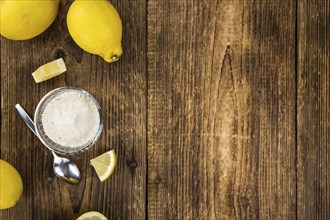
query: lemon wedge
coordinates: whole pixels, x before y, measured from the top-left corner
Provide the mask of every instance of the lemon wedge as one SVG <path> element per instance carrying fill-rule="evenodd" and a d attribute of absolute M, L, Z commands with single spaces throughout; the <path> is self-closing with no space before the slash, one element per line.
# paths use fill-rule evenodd
<path fill-rule="evenodd" d="M 32 74 L 33 77 L 36 82 L 37 83 L 38 83 L 42 82 L 59 75 L 63 73 L 67 70 L 66 67 L 66 66 L 62 58 L 60 58 L 56 60 L 43 65 L 40 67 L 34 72 Z"/>
<path fill-rule="evenodd" d="M 90 212 L 85 213 L 78 218 L 77 220 L 108 220 L 104 215 L 98 212 L 94 211 L 90 211 Z"/>
<path fill-rule="evenodd" d="M 90 159 L 91 164 L 94 168 L 98 176 L 101 181 L 102 182 L 109 178 L 113 172 L 115 168 L 117 160 L 117 157 L 114 150 L 111 150 L 107 152 L 91 160 Z"/>

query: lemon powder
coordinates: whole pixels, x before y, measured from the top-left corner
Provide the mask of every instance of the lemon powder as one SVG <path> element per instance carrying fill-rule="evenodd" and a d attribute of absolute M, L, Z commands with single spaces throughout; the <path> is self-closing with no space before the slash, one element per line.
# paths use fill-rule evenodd
<path fill-rule="evenodd" d="M 77 147 L 86 144 L 96 137 L 99 128 L 100 120 L 98 109 L 92 99 L 83 93 L 76 91 L 70 91 L 63 93 L 54 98 L 46 105 L 41 117 L 44 130 L 47 136 L 56 143 L 68 147 Z"/>

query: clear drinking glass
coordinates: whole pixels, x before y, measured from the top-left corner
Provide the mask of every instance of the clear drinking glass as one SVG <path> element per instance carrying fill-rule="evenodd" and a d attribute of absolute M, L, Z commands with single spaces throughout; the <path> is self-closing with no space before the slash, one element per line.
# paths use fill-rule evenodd
<path fill-rule="evenodd" d="M 51 150 L 57 153 L 69 155 L 81 153 L 88 149 L 96 143 L 102 133 L 103 123 L 102 115 L 100 106 L 96 99 L 89 93 L 83 89 L 71 87 L 61 87 L 47 93 L 40 101 L 37 106 L 34 117 L 35 128 L 38 135 L 42 143 Z M 80 93 L 88 97 L 95 105 L 98 111 L 99 115 L 99 125 L 98 130 L 94 138 L 93 138 L 86 143 L 80 146 L 72 147 L 65 146 L 55 142 L 48 137 L 43 128 L 42 117 L 43 111 L 44 113 L 45 108 L 49 102 L 59 95 L 68 92 L 72 92 L 70 91 L 75 91 Z"/>

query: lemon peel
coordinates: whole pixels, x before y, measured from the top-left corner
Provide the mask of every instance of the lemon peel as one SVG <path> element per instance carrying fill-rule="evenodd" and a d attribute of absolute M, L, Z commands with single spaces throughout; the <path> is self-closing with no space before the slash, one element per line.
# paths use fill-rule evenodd
<path fill-rule="evenodd" d="M 111 150 L 107 152 L 91 160 L 90 159 L 91 164 L 94 168 L 98 176 L 101 181 L 102 182 L 109 178 L 112 174 L 113 173 L 117 162 L 117 158 L 116 154 L 114 150 Z"/>
<path fill-rule="evenodd" d="M 67 16 L 67 24 L 69 32 L 74 41 L 84 50 L 92 54 L 100 55 L 106 62 L 113 62 L 119 59 L 123 52 L 121 43 L 122 37 L 122 23 L 119 14 L 111 3 L 106 0 L 93 1 L 87 0 L 77 0 L 72 3 L 69 9 Z"/>
<path fill-rule="evenodd" d="M 32 74 L 33 77 L 36 82 L 37 83 L 38 83 L 42 82 L 59 75 L 63 73 L 67 70 L 66 67 L 66 66 L 62 58 L 60 58 L 56 60 L 48 63 L 41 66 L 34 72 Z"/>
<path fill-rule="evenodd" d="M 96 211 L 89 211 L 91 212 L 87 212 L 82 215 L 80 217 L 79 216 L 77 220 L 108 220 L 104 215 Z"/>
<path fill-rule="evenodd" d="M 0 209 L 6 209 L 14 206 L 17 202 L 21 196 L 23 191 L 23 184 L 22 179 L 19 173 L 18 172 L 12 165 L 5 161 L 0 159 Z"/>
<path fill-rule="evenodd" d="M 30 39 L 42 33 L 52 24 L 56 17 L 58 13 L 59 4 L 59 0 L 44 0 L 40 1 L 33 0 L 27 1 L 23 1 L 1 0 L 0 3 L 0 25 L 0 31 L 1 35 L 9 39 L 16 40 L 25 40 Z"/>

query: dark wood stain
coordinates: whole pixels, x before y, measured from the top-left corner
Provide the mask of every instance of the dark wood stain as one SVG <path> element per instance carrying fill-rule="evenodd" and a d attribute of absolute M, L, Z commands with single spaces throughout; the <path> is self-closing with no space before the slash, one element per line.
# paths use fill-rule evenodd
<path fill-rule="evenodd" d="M 0 157 L 14 165 L 22 175 L 24 183 L 24 193 L 17 205 L 10 209 L 0 211 L 0 219 L 74 219 L 84 212 L 95 210 L 102 212 L 110 219 L 318 219 L 330 219 L 329 145 L 329 99 L 330 78 L 329 67 L 329 1 L 323 0 L 178 0 L 112 1 L 122 18 L 124 31 L 123 40 L 124 56 L 117 62 L 109 64 L 99 57 L 85 52 L 76 45 L 68 33 L 65 19 L 67 11 L 72 1 L 61 0 L 59 15 L 52 26 L 36 38 L 26 41 L 11 41 L 1 37 L 1 140 Z M 54 177 L 52 169 L 52 156 L 28 129 L 16 112 L 14 106 L 18 102 L 32 115 L 38 102 L 48 91 L 61 86 L 73 86 L 85 89 L 92 93 L 100 103 L 104 116 L 104 132 L 95 147 L 80 155 L 71 157 L 79 166 L 84 176 L 82 181 L 76 186 L 68 185 Z M 93 169 L 89 164 L 89 160 L 113 148 L 117 151 L 118 163 L 114 175 L 104 183 L 100 183 Z M 30 74 L 41 65 L 60 57 L 64 59 L 69 69 L 66 73 L 37 85 Z"/>
<path fill-rule="evenodd" d="M 297 130 L 298 134 L 297 139 L 297 179 L 298 183 L 297 212 L 299 219 L 329 219 L 330 217 L 330 157 L 330 118 L 330 99 L 329 95 L 330 85 L 329 48 L 329 17 L 330 19 L 329 11 L 330 5 L 329 1 L 300 1 L 298 5 L 298 31 L 299 29 L 298 52 L 297 57 L 298 61 L 297 72 L 298 90 L 297 105 Z"/>

